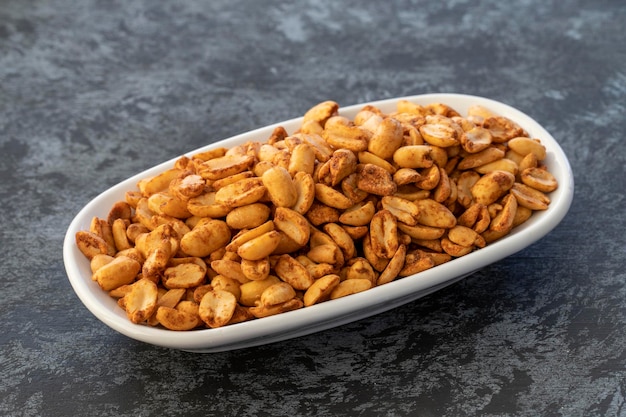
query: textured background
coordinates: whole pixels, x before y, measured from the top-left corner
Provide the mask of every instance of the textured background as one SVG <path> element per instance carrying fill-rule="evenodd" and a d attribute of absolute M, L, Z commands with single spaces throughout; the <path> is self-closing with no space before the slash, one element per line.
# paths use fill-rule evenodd
<path fill-rule="evenodd" d="M 626 66 L 626 5 L 620 1 L 515 1 L 480 0 L 348 2 L 331 1 L 132 1 L 5 0 L 0 3 L 0 248 L 0 415 L 19 416 L 277 415 L 446 416 L 626 416 L 626 295 L 624 198 Z M 376 99 L 432 92 L 456 92 L 486 96 L 516 106 L 544 125 L 562 145 L 575 172 L 576 194 L 569 214 L 553 232 L 522 252 L 488 267 L 449 288 L 389 312 L 318 334 L 266 346 L 202 356 L 155 347 L 123 337 L 96 320 L 81 304 L 68 283 L 62 260 L 62 241 L 69 222 L 89 200 L 116 183 L 151 166 L 211 142 L 264 125 L 299 116 L 314 103 L 331 98 L 344 106 Z"/>

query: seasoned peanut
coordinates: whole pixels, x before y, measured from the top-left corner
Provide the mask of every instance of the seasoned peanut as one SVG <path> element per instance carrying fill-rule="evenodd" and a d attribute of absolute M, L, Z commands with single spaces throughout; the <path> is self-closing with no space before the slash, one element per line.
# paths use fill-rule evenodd
<path fill-rule="evenodd" d="M 124 256 L 120 256 L 100 267 L 94 273 L 93 278 L 103 290 L 108 291 L 130 283 L 134 282 L 142 266 L 135 260 Z"/>
<path fill-rule="evenodd" d="M 272 202 L 278 207 L 292 207 L 297 202 L 298 196 L 296 187 L 290 174 L 284 167 L 276 166 L 265 171 L 261 178 L 262 182 L 266 189 Z"/>
<path fill-rule="evenodd" d="M 329 274 L 317 279 L 306 291 L 303 298 L 304 306 L 310 306 L 323 301 L 328 298 L 329 298 L 331 293 L 340 281 L 340 277 L 335 274 Z"/>
<path fill-rule="evenodd" d="M 214 328 L 223 326 L 227 324 L 233 316 L 237 303 L 236 297 L 230 292 L 223 290 L 215 290 L 215 289 L 208 292 L 203 296 L 199 306 L 198 312 L 201 319 L 210 327 Z"/>
<path fill-rule="evenodd" d="M 196 226 L 188 233 L 183 236 L 180 242 L 181 248 L 187 255 L 202 257 L 207 256 L 212 252 L 226 245 L 231 240 L 231 232 L 225 221 L 219 220 L 210 220 L 207 222 Z"/>

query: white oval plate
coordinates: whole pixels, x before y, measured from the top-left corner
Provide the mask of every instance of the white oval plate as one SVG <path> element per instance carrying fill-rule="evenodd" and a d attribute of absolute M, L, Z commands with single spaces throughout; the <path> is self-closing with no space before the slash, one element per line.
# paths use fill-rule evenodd
<path fill-rule="evenodd" d="M 85 306 L 100 320 L 115 330 L 133 339 L 160 346 L 201 353 L 218 352 L 266 344 L 309 334 L 338 326 L 383 312 L 415 300 L 451 284 L 479 269 L 513 254 L 534 243 L 551 231 L 564 218 L 572 202 L 574 186 L 572 172 L 566 156 L 554 138 L 538 123 L 520 111 L 502 103 L 481 97 L 455 94 L 429 94 L 370 102 L 385 112 L 394 111 L 399 100 L 404 99 L 423 105 L 439 101 L 449 105 L 464 115 L 471 104 L 482 105 L 517 122 L 533 137 L 539 138 L 547 150 L 546 164 L 559 183 L 559 188 L 550 194 L 551 202 L 548 210 L 535 213 L 530 220 L 517 228 L 508 236 L 481 249 L 413 276 L 406 277 L 367 291 L 282 314 L 215 329 L 206 329 L 184 332 L 178 332 L 131 323 L 117 303 L 92 280 L 89 262 L 75 246 L 75 232 L 88 229 L 93 216 L 106 217 L 111 206 L 116 202 L 124 199 L 125 192 L 135 188 L 138 180 L 158 173 L 172 166 L 176 158 L 147 170 L 116 185 L 89 202 L 77 215 L 68 228 L 64 242 L 64 262 L 71 285 Z M 201 148 L 189 154 L 221 146 L 229 147 L 249 141 L 266 141 L 273 129 L 280 124 L 291 133 L 300 125 L 301 117 L 252 131 Z M 341 114 L 351 118 L 362 108 L 363 104 L 339 109 Z"/>

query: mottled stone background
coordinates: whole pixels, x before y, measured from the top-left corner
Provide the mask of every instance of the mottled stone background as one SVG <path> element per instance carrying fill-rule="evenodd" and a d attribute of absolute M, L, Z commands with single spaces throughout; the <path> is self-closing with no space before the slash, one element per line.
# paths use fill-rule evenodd
<path fill-rule="evenodd" d="M 492 0 L 400 1 L 148 1 L 3 0 L 0 4 L 0 248 L 0 416 L 147 416 L 151 415 L 394 416 L 626 416 L 626 302 L 624 180 L 626 115 L 626 5 L 623 1 L 529 0 L 510 2 Z M 457 92 L 486 96 L 516 106 L 543 124 L 563 146 L 575 173 L 576 193 L 570 213 L 553 232 L 522 252 L 486 268 L 447 289 L 384 314 L 310 336 L 261 347 L 209 355 L 192 354 L 141 344 L 114 332 L 92 316 L 72 292 L 62 263 L 62 239 L 73 216 L 93 197 L 130 175 L 216 140 L 299 115 L 318 101 L 332 98 L 343 105 L 426 92 Z"/>

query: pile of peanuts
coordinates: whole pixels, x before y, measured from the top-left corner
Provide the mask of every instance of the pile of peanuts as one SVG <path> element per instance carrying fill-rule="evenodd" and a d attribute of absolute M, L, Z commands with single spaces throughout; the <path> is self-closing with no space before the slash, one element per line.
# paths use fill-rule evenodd
<path fill-rule="evenodd" d="M 136 190 L 126 192 L 125 199 L 113 205 L 106 219 L 93 217 L 89 229 L 76 233 L 77 248 L 90 260 L 92 279 L 124 309 L 130 321 L 177 331 L 219 327 L 294 310 L 353 294 L 415 274 L 474 251 L 502 237 L 529 218 L 534 211 L 548 209 L 550 192 L 557 188 L 557 181 L 543 164 L 546 148 L 516 123 L 479 105 L 472 105 L 464 117 L 445 103 L 420 105 L 401 99 L 393 113 L 386 114 L 373 105 L 365 105 L 352 120 L 339 114 L 339 105 L 333 101 L 321 102 L 307 111 L 297 132 L 290 133 L 278 126 L 264 142 L 249 142 L 229 149 L 217 148 L 178 158 L 170 169 L 138 182 Z"/>

